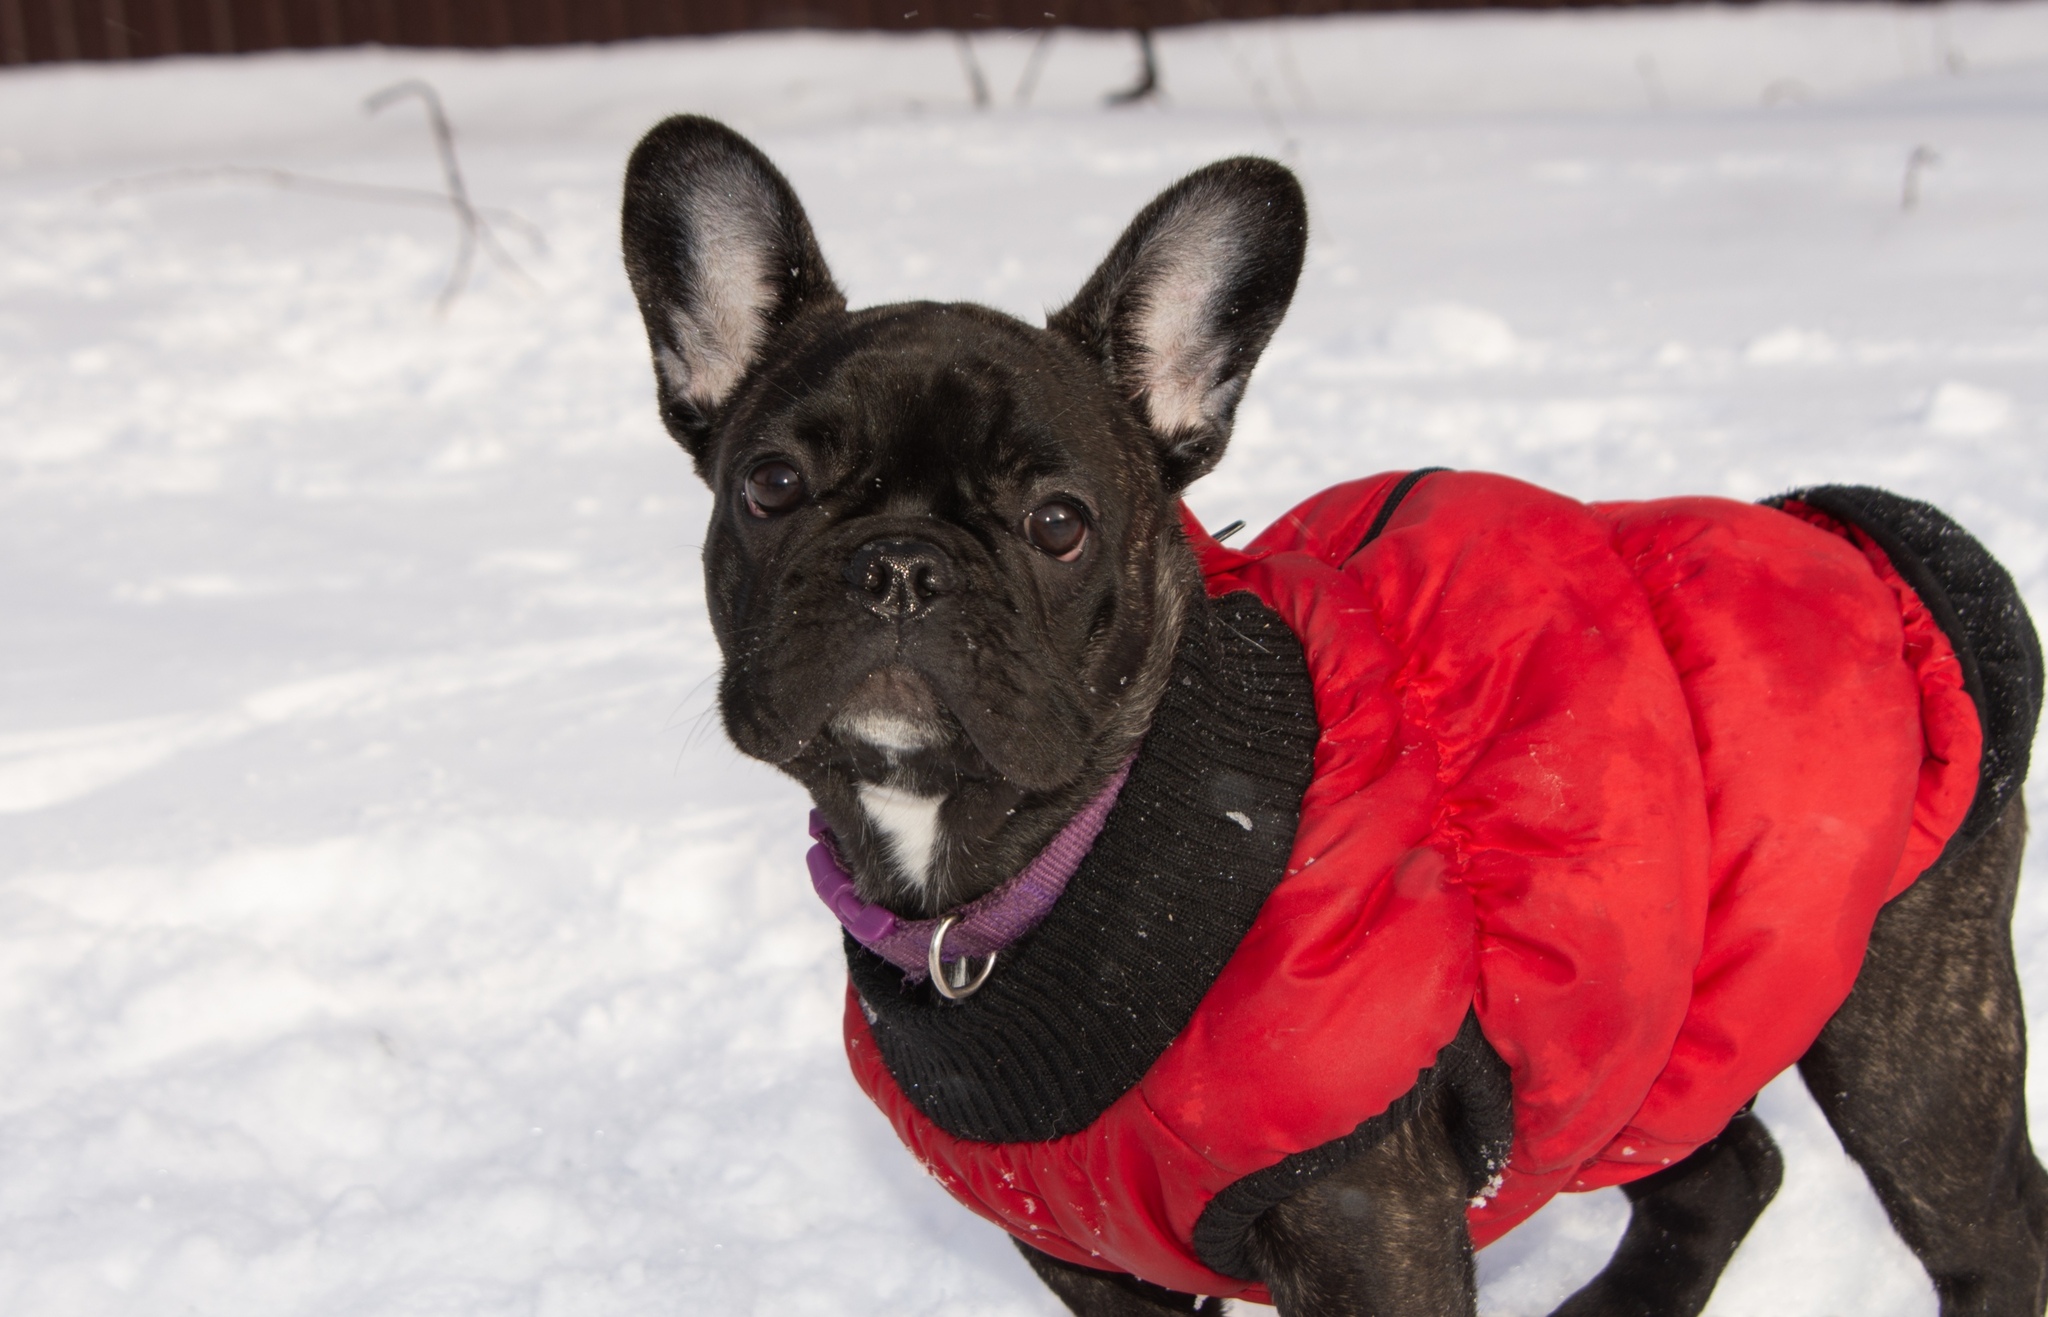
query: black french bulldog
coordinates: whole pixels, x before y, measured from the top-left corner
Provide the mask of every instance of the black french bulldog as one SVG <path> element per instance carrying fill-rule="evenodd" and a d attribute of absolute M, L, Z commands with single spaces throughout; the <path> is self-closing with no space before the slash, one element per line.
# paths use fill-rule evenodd
<path fill-rule="evenodd" d="M 849 312 L 791 187 L 756 147 L 713 120 L 678 116 L 647 133 L 626 171 L 623 223 L 626 264 L 653 349 L 661 417 L 717 497 L 704 553 L 710 615 L 725 658 L 719 705 L 737 747 L 800 780 L 833 827 L 861 897 L 905 916 L 937 916 L 992 889 L 1037 853 L 1128 759 L 1152 722 L 1182 630 L 1209 604 L 1176 514 L 1177 495 L 1221 458 L 1245 381 L 1291 300 L 1306 242 L 1305 200 L 1292 174 L 1270 160 L 1231 159 L 1190 174 L 1143 210 L 1073 300 L 1039 329 L 977 304 L 908 303 Z M 1810 1090 L 1934 1281 L 1944 1314 L 2041 1314 L 2048 1299 L 2048 1177 L 2033 1156 L 2025 1120 L 2023 1019 L 2009 931 L 2026 825 L 2017 797 L 1990 828 L 1881 911 L 1854 991 L 1799 1064 Z M 1371 1148 L 1270 1208 L 1251 1230 L 1251 1262 L 1285 1314 L 1474 1313 L 1476 1290 L 1454 1095 L 1442 1092 Z M 1746 1112 L 1684 1162 L 1626 1186 L 1633 1216 L 1613 1261 L 1557 1311 L 1572 1314 L 1695 1314 L 1780 1182 L 1780 1158 L 1762 1124 Z M 1221 1311 L 1221 1306 L 1025 1249 L 1032 1267 L 1078 1315 Z"/>

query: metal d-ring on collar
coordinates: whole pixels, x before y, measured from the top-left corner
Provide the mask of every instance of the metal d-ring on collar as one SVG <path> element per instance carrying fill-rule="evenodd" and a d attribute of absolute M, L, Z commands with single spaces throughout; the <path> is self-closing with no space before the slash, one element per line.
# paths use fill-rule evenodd
<path fill-rule="evenodd" d="M 941 960 L 942 945 L 947 932 L 958 920 L 958 915 L 948 915 L 941 919 L 934 929 L 927 952 L 927 966 L 932 985 L 947 1000 L 959 1001 L 970 997 L 986 983 L 996 965 L 997 953 L 990 953 L 979 973 L 968 982 L 968 961 L 972 958 L 964 955 L 955 962 L 950 984 Z"/>

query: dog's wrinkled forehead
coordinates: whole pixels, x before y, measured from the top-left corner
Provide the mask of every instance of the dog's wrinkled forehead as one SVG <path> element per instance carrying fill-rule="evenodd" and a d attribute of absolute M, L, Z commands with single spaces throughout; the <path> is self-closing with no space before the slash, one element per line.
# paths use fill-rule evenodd
<path fill-rule="evenodd" d="M 960 502 L 984 502 L 999 487 L 1030 489 L 1051 481 L 1108 481 L 1144 455 L 1147 439 L 1130 422 L 1092 363 L 1061 338 L 978 306 L 911 304 L 852 314 L 761 373 L 721 438 L 721 464 L 740 464 L 786 449 L 823 464 L 817 475 L 851 512 L 928 508 L 945 516 Z"/>

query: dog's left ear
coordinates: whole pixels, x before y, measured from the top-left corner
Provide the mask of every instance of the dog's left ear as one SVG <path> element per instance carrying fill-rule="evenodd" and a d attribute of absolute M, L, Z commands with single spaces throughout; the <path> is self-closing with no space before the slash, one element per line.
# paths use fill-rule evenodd
<path fill-rule="evenodd" d="M 1157 444 L 1165 485 L 1176 494 L 1220 461 L 1249 374 L 1291 302 L 1302 265 L 1306 240 L 1306 203 L 1300 184 L 1287 168 L 1269 159 L 1241 157 L 1214 163 L 1171 186 L 1140 213 L 1071 303 L 1048 317 L 1048 328 L 1071 337 L 1100 360 L 1112 383 L 1137 405 Z"/>
<path fill-rule="evenodd" d="M 652 128 L 634 150 L 626 171 L 622 212 L 622 236 L 627 273 L 644 319 L 654 359 L 661 415 L 672 436 L 687 449 L 707 479 L 708 441 L 720 414 L 761 359 L 774 334 L 807 312 L 843 310 L 846 300 L 831 278 L 807 218 L 789 183 L 758 148 L 730 128 L 702 116 L 676 116 Z"/>

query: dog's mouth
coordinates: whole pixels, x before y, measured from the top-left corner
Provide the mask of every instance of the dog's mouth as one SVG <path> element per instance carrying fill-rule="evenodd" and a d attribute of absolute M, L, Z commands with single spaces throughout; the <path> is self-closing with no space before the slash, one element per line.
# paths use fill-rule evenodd
<path fill-rule="evenodd" d="M 973 777 L 986 774 L 990 768 L 927 678 L 915 669 L 899 661 L 874 671 L 857 683 L 827 721 L 827 731 L 849 759 L 856 779 L 900 778 L 907 771 Z"/>
<path fill-rule="evenodd" d="M 867 675 L 851 692 L 829 722 L 830 729 L 840 741 L 868 746 L 887 755 L 905 755 L 930 750 L 957 736 L 958 730 L 927 680 L 915 670 L 901 664 L 893 664 Z"/>

